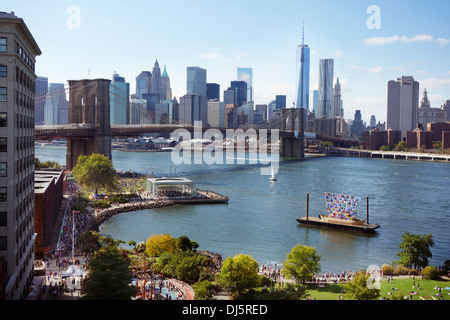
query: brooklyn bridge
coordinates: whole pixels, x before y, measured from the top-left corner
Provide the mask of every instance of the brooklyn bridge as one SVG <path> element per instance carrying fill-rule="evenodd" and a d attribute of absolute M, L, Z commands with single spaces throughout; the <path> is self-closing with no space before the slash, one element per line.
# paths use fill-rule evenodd
<path fill-rule="evenodd" d="M 166 119 L 161 119 L 160 124 L 135 124 L 119 125 L 110 123 L 110 99 L 123 99 L 110 91 L 110 86 L 114 85 L 109 79 L 88 79 L 84 80 L 68 80 L 68 86 L 69 103 L 68 108 L 68 123 L 59 125 L 35 125 L 35 139 L 43 139 L 62 138 L 67 139 L 66 169 L 71 170 L 76 164 L 79 155 L 88 155 L 100 152 L 111 159 L 111 139 L 118 137 L 134 137 L 149 133 L 171 133 L 179 128 L 192 132 L 199 129 L 191 123 L 184 123 L 167 119 L 167 115 L 158 114 L 159 117 L 166 117 Z M 284 108 L 278 123 L 256 127 L 251 127 L 258 135 L 262 129 L 270 137 L 273 129 L 277 130 L 280 146 L 280 157 L 289 157 L 304 158 L 304 144 L 303 109 Z M 326 137 L 315 136 L 314 138 L 324 141 L 329 141 L 343 147 L 357 143 L 355 141 Z M 200 129 L 204 132 L 209 129 L 215 129 L 223 133 L 236 128 L 213 128 L 205 126 Z M 41 101 L 51 98 L 52 93 L 46 96 L 35 98 Z M 142 107 L 141 113 L 149 115 L 147 108 Z M 58 94 L 66 94 L 66 89 L 62 89 Z M 130 105 L 124 101 L 125 106 Z"/>

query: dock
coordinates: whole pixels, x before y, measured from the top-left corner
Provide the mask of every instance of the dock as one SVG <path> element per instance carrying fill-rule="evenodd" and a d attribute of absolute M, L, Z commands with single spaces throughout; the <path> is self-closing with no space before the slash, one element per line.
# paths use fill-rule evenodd
<path fill-rule="evenodd" d="M 376 224 L 353 225 L 343 224 L 332 223 L 326 222 L 319 218 L 315 217 L 303 217 L 297 219 L 298 223 L 321 227 L 325 227 L 333 229 L 347 230 L 351 231 L 367 233 L 374 233 L 376 229 L 380 227 L 380 225 Z"/>
<path fill-rule="evenodd" d="M 378 224 L 369 224 L 369 197 L 367 197 L 367 218 L 364 224 L 354 224 L 334 222 L 329 222 L 325 221 L 319 217 L 311 217 L 309 214 L 309 193 L 307 193 L 306 217 L 296 219 L 300 224 L 313 225 L 313 226 L 330 228 L 333 229 L 345 230 L 350 231 L 368 233 L 373 233 L 381 226 Z"/>

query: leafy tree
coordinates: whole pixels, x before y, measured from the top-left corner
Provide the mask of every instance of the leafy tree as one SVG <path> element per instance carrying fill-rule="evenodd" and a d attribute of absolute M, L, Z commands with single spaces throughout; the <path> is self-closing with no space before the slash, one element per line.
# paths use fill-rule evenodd
<path fill-rule="evenodd" d="M 401 259 L 397 262 L 409 268 L 414 267 L 415 269 L 422 268 L 428 266 L 428 259 L 432 257 L 430 247 L 435 245 L 431 234 L 422 235 L 418 235 L 406 232 L 402 236 L 402 241 L 399 246 L 402 250 L 397 254 Z"/>
<path fill-rule="evenodd" d="M 188 251 L 197 249 L 199 246 L 197 242 L 195 241 L 191 241 L 188 236 L 183 235 L 176 239 L 178 247 L 183 251 Z"/>
<path fill-rule="evenodd" d="M 406 142 L 405 141 L 401 141 L 394 147 L 394 151 L 402 151 L 407 152 L 409 150 L 406 146 Z"/>
<path fill-rule="evenodd" d="M 136 293 L 135 287 L 130 286 L 132 275 L 129 269 L 129 264 L 123 257 L 120 250 L 115 245 L 109 245 L 102 248 L 95 252 L 94 256 L 89 263 L 89 273 L 83 282 L 82 289 L 83 299 L 90 300 L 130 300 L 132 296 Z"/>
<path fill-rule="evenodd" d="M 79 185 L 89 189 L 94 189 L 97 195 L 99 189 L 104 189 L 108 191 L 116 189 L 118 185 L 118 177 L 110 159 L 102 154 L 93 154 L 88 157 L 84 155 L 79 156 L 77 163 L 72 172 Z"/>
<path fill-rule="evenodd" d="M 219 283 L 229 290 L 234 295 L 238 296 L 248 289 L 257 286 L 259 282 L 258 271 L 258 263 L 249 255 L 238 254 L 233 258 L 227 257 L 224 261 L 218 276 Z"/>
<path fill-rule="evenodd" d="M 94 231 L 86 231 L 77 239 L 77 243 L 81 251 L 87 253 L 91 253 L 99 249 L 100 249 L 99 234 L 98 232 Z"/>
<path fill-rule="evenodd" d="M 175 252 L 177 249 L 177 243 L 175 239 L 173 238 L 168 234 L 164 234 L 160 235 L 153 235 L 149 238 L 148 239 L 146 245 L 146 253 L 151 257 L 155 257 L 160 255 L 164 252 Z"/>
<path fill-rule="evenodd" d="M 426 266 L 422 271 L 422 275 L 423 275 L 425 279 L 432 280 L 437 280 L 439 277 L 439 271 L 437 268 L 429 266 Z"/>
<path fill-rule="evenodd" d="M 343 285 L 344 290 L 349 294 L 349 296 L 357 300 L 373 300 L 379 296 L 379 289 L 373 287 L 369 287 L 367 284 L 371 275 L 364 272 L 357 272 L 351 281 Z"/>
<path fill-rule="evenodd" d="M 35 163 L 35 167 L 36 169 L 43 168 L 60 169 L 61 169 L 61 165 L 58 162 L 54 161 L 48 160 L 44 162 L 39 162 L 41 161 L 37 158 L 35 158 L 34 163 Z"/>
<path fill-rule="evenodd" d="M 283 263 L 283 269 L 281 272 L 289 279 L 294 278 L 296 282 L 304 282 L 309 279 L 312 278 L 314 274 L 320 272 L 320 267 L 319 263 L 321 255 L 316 253 L 315 247 L 310 247 L 303 245 L 298 244 L 297 246 L 292 249 L 290 253 L 287 254 L 287 259 Z"/>
<path fill-rule="evenodd" d="M 195 292 L 195 300 L 210 300 L 212 296 L 211 291 L 214 286 L 211 282 L 207 280 L 203 280 L 196 283 L 192 286 Z"/>

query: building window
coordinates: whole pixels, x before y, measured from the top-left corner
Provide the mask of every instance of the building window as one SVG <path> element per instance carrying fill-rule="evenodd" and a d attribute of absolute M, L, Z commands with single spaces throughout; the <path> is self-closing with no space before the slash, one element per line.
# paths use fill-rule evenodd
<path fill-rule="evenodd" d="M 6 102 L 7 100 L 7 88 L 5 87 L 0 87 L 0 102 Z"/>
<path fill-rule="evenodd" d="M 7 202 L 7 188 L 5 187 L 0 187 L 0 202 Z"/>
<path fill-rule="evenodd" d="M 0 65 L 0 77 L 7 77 L 7 67 L 3 65 Z"/>
<path fill-rule="evenodd" d="M 7 152 L 7 138 L 5 137 L 0 137 L 0 152 Z"/>
<path fill-rule="evenodd" d="M 7 225 L 7 212 L 0 212 L 0 227 L 6 227 Z"/>
<path fill-rule="evenodd" d="M 7 51 L 7 38 L 3 37 L 0 37 L 0 53 L 6 53 Z"/>
<path fill-rule="evenodd" d="M 5 112 L 0 112 L 0 127 L 7 127 L 7 113 Z"/>
<path fill-rule="evenodd" d="M 7 163 L 5 162 L 0 162 L 0 177 L 6 177 L 7 175 Z"/>
<path fill-rule="evenodd" d="M 0 236 L 0 251 L 7 251 L 7 238 L 6 236 L 2 236 L 1 238 Z"/>

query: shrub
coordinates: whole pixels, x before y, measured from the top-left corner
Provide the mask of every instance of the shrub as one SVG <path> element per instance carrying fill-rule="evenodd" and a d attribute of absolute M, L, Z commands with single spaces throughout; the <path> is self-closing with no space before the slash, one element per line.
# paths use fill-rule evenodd
<path fill-rule="evenodd" d="M 402 265 L 398 265 L 395 269 L 394 273 L 400 275 L 407 275 L 410 270 L 404 266 Z"/>
<path fill-rule="evenodd" d="M 193 285 L 193 288 L 195 292 L 195 300 L 210 300 L 212 296 L 211 291 L 212 287 L 213 289 L 213 284 L 209 281 L 207 280 L 203 280 L 205 281 L 198 282 Z"/>
<path fill-rule="evenodd" d="M 437 268 L 429 266 L 426 266 L 422 271 L 422 275 L 423 275 L 425 279 L 432 280 L 437 280 L 439 276 L 439 271 Z"/>
<path fill-rule="evenodd" d="M 394 274 L 394 272 L 395 270 L 393 266 L 385 264 L 383 264 L 381 270 L 382 270 L 384 275 L 390 275 Z"/>
<path fill-rule="evenodd" d="M 94 200 L 92 203 L 92 207 L 95 208 L 107 208 L 111 206 L 111 204 L 106 200 Z"/>

